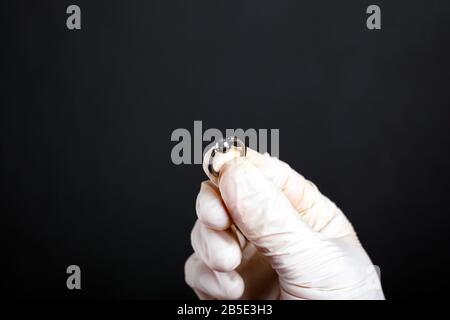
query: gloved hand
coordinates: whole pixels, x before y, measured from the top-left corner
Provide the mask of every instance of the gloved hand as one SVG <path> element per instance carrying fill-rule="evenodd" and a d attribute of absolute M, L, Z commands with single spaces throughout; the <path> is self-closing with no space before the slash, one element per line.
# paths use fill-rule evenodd
<path fill-rule="evenodd" d="M 380 282 L 374 267 L 358 239 L 352 226 L 338 207 L 318 191 L 315 186 L 280 160 L 248 149 L 247 156 L 233 159 L 221 164 L 218 187 L 210 181 L 202 183 L 197 199 L 196 208 L 198 219 L 192 231 L 191 240 L 195 253 L 190 256 L 185 265 L 185 280 L 201 299 L 384 299 Z"/>

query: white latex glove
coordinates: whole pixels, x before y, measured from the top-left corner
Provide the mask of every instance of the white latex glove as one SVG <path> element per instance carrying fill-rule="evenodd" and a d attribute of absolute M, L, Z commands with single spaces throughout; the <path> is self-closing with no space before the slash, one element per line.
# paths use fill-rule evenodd
<path fill-rule="evenodd" d="M 196 206 L 198 219 L 190 236 L 195 253 L 189 257 L 185 265 L 185 280 L 201 299 L 384 299 L 380 281 L 372 264 L 348 220 L 336 205 L 320 193 L 316 187 L 283 162 L 266 154 L 262 155 L 249 149 L 246 157 L 231 159 L 221 165 L 218 187 L 210 181 L 202 183 Z"/>

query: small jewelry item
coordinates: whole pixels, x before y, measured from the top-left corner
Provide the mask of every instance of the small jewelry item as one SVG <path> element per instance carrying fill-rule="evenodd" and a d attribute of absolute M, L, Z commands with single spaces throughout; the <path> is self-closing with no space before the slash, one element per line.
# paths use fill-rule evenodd
<path fill-rule="evenodd" d="M 214 158 L 218 153 L 224 154 L 228 153 L 232 149 L 238 151 L 241 158 L 246 156 L 247 149 L 246 145 L 235 136 L 231 136 L 220 140 L 216 143 L 212 149 L 208 164 L 208 170 L 210 174 L 216 178 L 219 176 L 220 172 L 216 171 L 213 165 Z"/>

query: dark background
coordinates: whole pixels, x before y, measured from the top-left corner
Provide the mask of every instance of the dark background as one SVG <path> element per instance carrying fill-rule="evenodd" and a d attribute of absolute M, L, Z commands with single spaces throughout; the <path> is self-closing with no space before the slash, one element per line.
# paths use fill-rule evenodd
<path fill-rule="evenodd" d="M 101 1 L 2 1 L 1 182 L 2 294 L 10 297 L 43 298 L 195 298 L 184 282 L 183 265 L 190 252 L 190 231 L 195 219 L 195 198 L 204 175 L 199 165 L 173 165 L 170 159 L 172 130 L 183 127 L 193 132 L 193 120 L 203 120 L 203 128 L 280 128 L 280 158 L 312 180 L 343 209 L 353 223 L 370 257 L 380 266 L 386 298 L 431 298 L 447 296 L 449 284 L 449 189 L 450 7 L 450 1 L 316 1 L 285 0 Z M 365 10 L 369 4 L 378 4 L 382 11 L 382 31 L 367 31 Z M 66 30 L 66 7 L 74 3 L 82 8 L 82 31 Z M 66 289 L 66 267 L 72 263 L 82 267 L 82 291 Z"/>

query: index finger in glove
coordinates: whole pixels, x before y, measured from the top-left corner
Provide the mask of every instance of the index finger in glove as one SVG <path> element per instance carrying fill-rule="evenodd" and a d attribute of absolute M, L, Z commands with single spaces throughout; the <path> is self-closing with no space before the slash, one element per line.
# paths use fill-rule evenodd
<path fill-rule="evenodd" d="M 333 238 L 345 237 L 349 236 L 355 240 L 356 236 L 352 226 L 340 209 L 330 200 L 319 192 L 316 186 L 294 170 L 286 163 L 268 154 L 261 154 L 247 147 L 246 157 L 254 166 L 258 168 L 263 175 L 282 191 L 295 209 L 301 216 L 306 223 L 315 231 L 319 232 L 328 237 Z M 206 174 L 214 181 L 207 167 L 211 154 L 211 150 L 205 154 L 205 159 L 203 167 Z M 220 160 L 218 155 L 218 166 L 224 167 L 227 163 Z"/>

